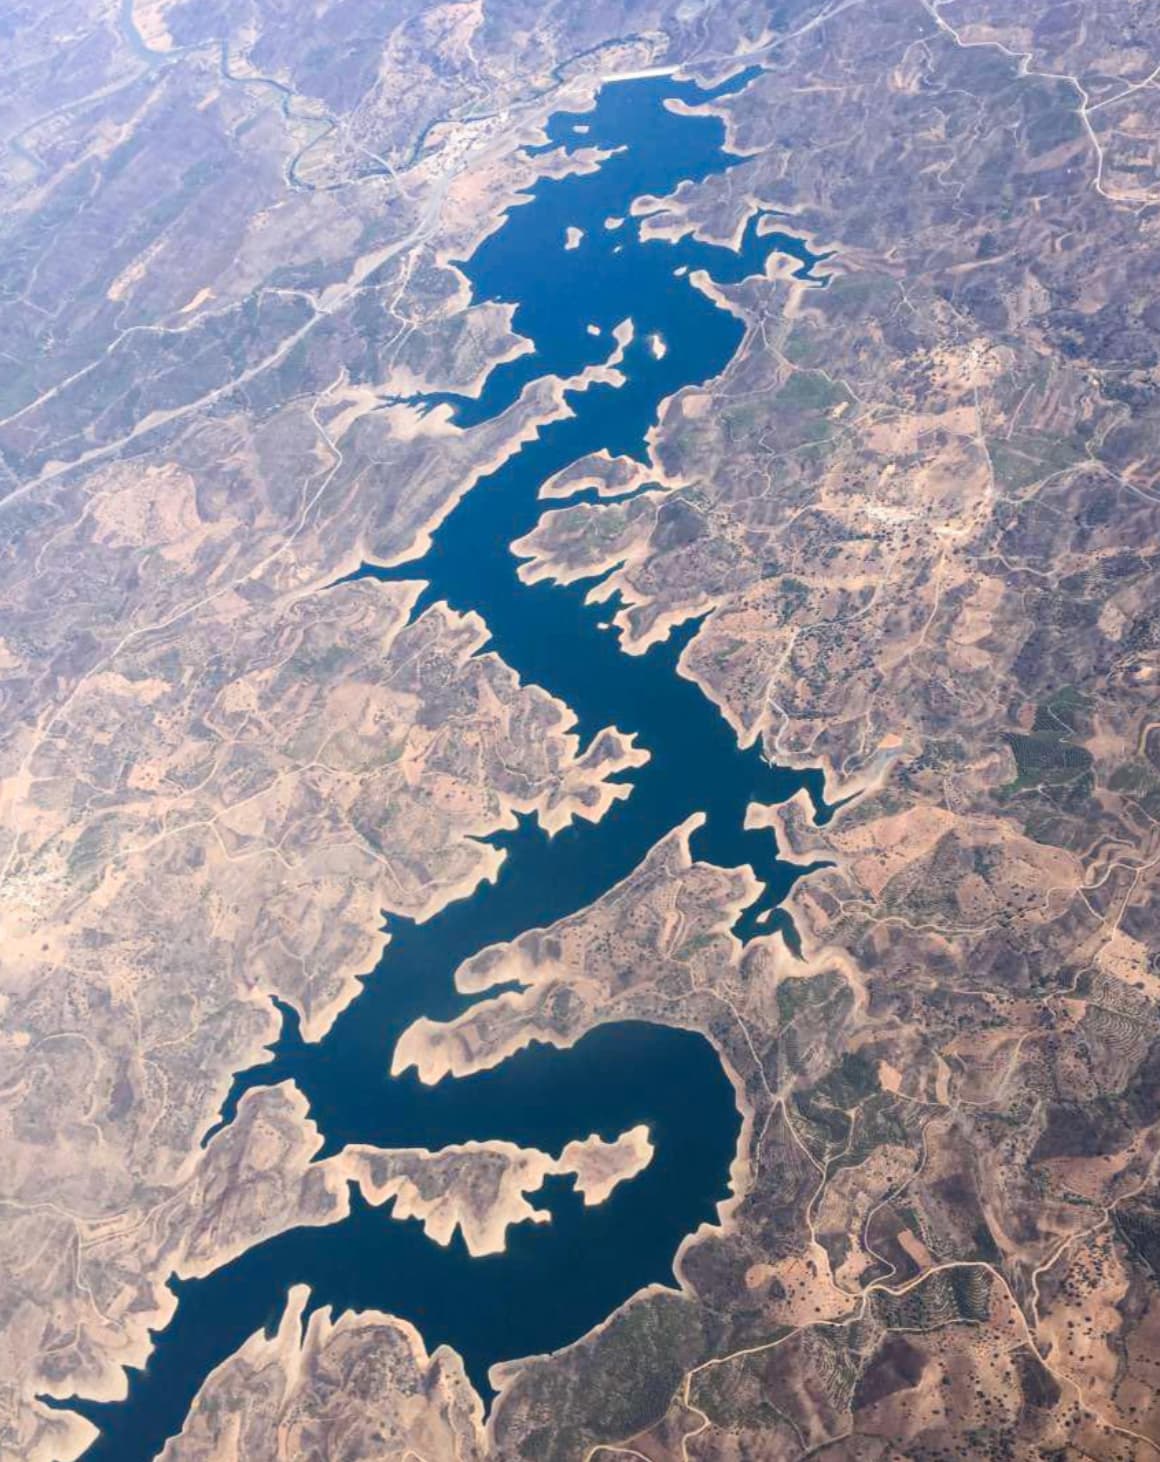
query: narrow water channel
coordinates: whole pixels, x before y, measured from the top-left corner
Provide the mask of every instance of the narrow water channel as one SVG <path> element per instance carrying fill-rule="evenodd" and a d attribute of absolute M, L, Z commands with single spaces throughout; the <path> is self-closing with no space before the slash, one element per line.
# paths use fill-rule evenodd
<path fill-rule="evenodd" d="M 672 1282 L 672 1255 L 725 1195 L 740 1124 L 733 1092 L 710 1045 L 698 1034 L 633 1022 L 602 1027 L 565 1052 L 535 1045 L 489 1072 L 428 1088 L 387 1074 L 397 1037 L 421 1014 L 445 1020 L 470 1003 L 453 989 L 456 966 L 479 949 L 583 908 L 631 872 L 656 842 L 694 811 L 708 815 L 693 852 L 723 866 L 751 863 L 768 888 L 737 928 L 744 939 L 801 872 L 777 861 L 771 835 L 742 828 L 749 800 L 779 801 L 805 785 L 820 808 L 821 776 L 772 768 L 755 748 L 743 752 L 712 704 L 675 667 L 692 625 L 639 658 L 625 655 L 603 623 L 610 608 L 584 605 L 586 586 L 523 585 L 509 547 L 541 515 L 538 488 L 555 471 L 600 447 L 645 459 L 645 435 L 666 395 L 721 372 L 742 338 L 742 325 L 689 284 L 692 268 L 725 282 L 754 273 L 773 248 L 792 256 L 807 275 L 817 261 L 798 240 L 749 228 L 739 252 L 691 241 L 641 243 L 634 222 L 610 229 L 635 199 L 732 166 L 718 118 L 672 113 L 664 99 L 703 100 L 707 94 L 664 78 L 605 86 L 594 112 L 553 118 L 551 146 L 620 149 L 594 173 L 541 182 L 464 266 L 477 298 L 514 302 L 516 327 L 537 350 L 494 371 L 480 400 L 455 402 L 465 423 L 502 411 L 534 375 L 571 373 L 608 356 L 611 327 L 630 316 L 637 332 L 623 363 L 627 384 L 571 394 L 574 416 L 554 424 L 469 494 L 443 523 L 423 560 L 363 576 L 428 581 L 418 609 L 438 600 L 482 614 L 502 659 L 573 707 L 586 738 L 608 724 L 638 735 L 651 760 L 627 775 L 633 791 L 597 825 L 578 824 L 547 840 L 530 819 L 496 839 L 508 852 L 499 879 L 422 925 L 392 920 L 390 946 L 359 997 L 318 1044 L 304 1043 L 289 1009 L 270 1061 L 238 1076 L 222 1116 L 228 1123 L 244 1090 L 291 1078 L 306 1095 L 331 1153 L 350 1143 L 434 1148 L 472 1138 L 503 1138 L 552 1151 L 594 1131 L 609 1139 L 639 1122 L 649 1123 L 657 1151 L 649 1168 L 596 1209 L 583 1209 L 568 1180 L 550 1180 L 545 1194 L 553 1222 L 511 1229 L 505 1255 L 472 1260 L 458 1238 L 446 1250 L 427 1240 L 416 1221 L 398 1222 L 354 1196 L 353 1215 L 341 1225 L 283 1233 L 200 1281 L 173 1284 L 181 1302 L 144 1372 L 130 1372 L 130 1397 L 122 1404 L 71 1403 L 103 1429 L 87 1457 L 129 1462 L 153 1457 L 181 1422 L 204 1376 L 261 1325 L 276 1323 L 290 1285 L 307 1282 L 315 1304 L 383 1309 L 415 1321 L 429 1346 L 446 1341 L 461 1353 L 473 1382 L 487 1395 L 487 1369 L 496 1361 L 554 1349 L 575 1339 L 645 1283 Z M 564 250 L 569 225 L 585 231 L 579 248 Z M 669 347 L 660 359 L 645 342 L 655 330 Z"/>

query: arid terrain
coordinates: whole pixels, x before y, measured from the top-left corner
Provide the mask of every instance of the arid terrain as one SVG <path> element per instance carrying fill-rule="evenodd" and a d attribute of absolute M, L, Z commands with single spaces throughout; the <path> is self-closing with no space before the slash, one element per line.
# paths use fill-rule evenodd
<path fill-rule="evenodd" d="M 710 104 L 739 160 L 730 172 L 635 202 L 624 229 L 737 244 L 753 215 L 810 241 L 825 283 L 795 278 L 784 260 L 737 284 L 693 283 L 744 324 L 743 343 L 720 376 L 664 402 L 643 462 L 595 452 L 544 483 L 540 523 L 512 546 L 525 581 L 594 582 L 627 656 L 697 619 L 681 662 L 737 735 L 781 766 L 823 768 L 834 817 L 820 824 L 805 794 L 748 813 L 806 873 L 788 895 L 786 927 L 740 943 L 733 925 L 760 892 L 755 874 L 695 857 L 696 818 L 670 832 L 627 879 L 575 915 L 479 952 L 456 977 L 479 1001 L 453 1020 L 419 1019 L 397 1045 L 393 1069 L 448 1082 L 624 1019 L 700 1030 L 719 1054 L 743 1118 L 728 1199 L 680 1249 L 672 1287 L 651 1285 L 568 1349 L 498 1367 L 488 1414 L 455 1352 L 382 1312 L 310 1310 L 305 1290 L 208 1378 L 164 1457 L 681 1462 L 1012 1458 L 1142 1462 L 1160 1450 L 1160 313 L 1160 7 L 1147 0 L 788 0 L 410 4 L 61 0 L 0 15 L 10 57 L 0 88 L 0 1269 L 0 1459 L 72 1462 L 95 1429 L 56 1399 L 117 1400 L 177 1303 L 165 1281 L 210 1273 L 272 1234 L 340 1221 L 352 1193 L 482 1257 L 504 1250 L 509 1226 L 545 1221 L 536 1193 L 560 1177 L 596 1206 L 653 1161 L 648 1127 L 578 1137 L 555 1153 L 497 1141 L 328 1153 L 294 1083 L 257 1087 L 204 1147 L 234 1074 L 261 1059 L 285 1002 L 316 1041 L 356 996 L 387 942 L 384 914 L 424 921 L 501 870 L 496 834 L 532 817 L 551 834 L 605 818 L 650 752 L 615 725 L 582 743 L 571 707 L 503 662 L 477 613 L 418 603 L 420 582 L 343 581 L 361 562 L 406 563 L 474 484 L 571 411 L 564 390 L 618 381 L 630 324 L 582 379 L 536 376 L 498 416 L 466 427 L 422 394 L 479 396 L 492 369 L 529 352 L 504 305 L 475 302 L 458 267 L 539 175 L 600 167 L 600 151 L 537 152 L 552 113 L 585 108 L 606 78 L 660 67 L 713 81 L 752 65 L 753 78 Z"/>

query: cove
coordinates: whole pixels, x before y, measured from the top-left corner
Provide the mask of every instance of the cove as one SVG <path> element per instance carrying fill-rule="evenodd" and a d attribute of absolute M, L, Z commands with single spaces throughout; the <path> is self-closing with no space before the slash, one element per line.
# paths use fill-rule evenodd
<path fill-rule="evenodd" d="M 539 519 L 538 488 L 555 471 L 600 447 L 646 460 L 645 435 L 666 395 L 720 373 L 742 340 L 742 325 L 688 282 L 695 268 L 724 283 L 760 271 L 771 249 L 787 254 L 809 279 L 818 260 L 798 239 L 748 226 L 738 251 L 691 240 L 641 242 L 634 222 L 606 229 L 605 220 L 627 216 L 632 200 L 733 167 L 719 118 L 674 114 L 665 99 L 700 102 L 713 94 L 663 78 L 605 85 L 592 112 L 552 118 L 549 147 L 594 146 L 613 151 L 596 172 L 540 181 L 463 266 L 476 300 L 504 299 L 536 351 L 493 371 L 479 400 L 453 400 L 458 419 L 467 423 L 502 411 L 534 375 L 572 373 L 608 355 L 611 326 L 631 316 L 637 333 L 622 362 L 627 383 L 569 394 L 573 416 L 553 423 L 464 498 L 439 527 L 424 558 L 390 570 L 364 566 L 359 577 L 425 581 L 415 614 L 437 600 L 482 614 L 495 651 L 526 680 L 540 683 L 574 709 L 585 739 L 609 724 L 637 734 L 651 760 L 627 774 L 633 792 L 595 825 L 580 823 L 548 840 L 529 818 L 495 839 L 507 852 L 499 878 L 422 925 L 394 918 L 381 964 L 321 1043 L 305 1043 L 288 1007 L 269 1061 L 238 1075 L 220 1118 L 228 1124 L 244 1091 L 290 1078 L 304 1091 L 330 1154 L 351 1143 L 435 1148 L 473 1138 L 501 1138 L 555 1152 L 568 1140 L 595 1132 L 608 1139 L 647 1121 L 657 1150 L 650 1166 L 597 1209 L 584 1209 L 568 1180 L 550 1180 L 545 1191 L 553 1222 L 510 1229 L 505 1255 L 471 1260 L 458 1237 L 447 1250 L 354 1195 L 352 1215 L 340 1225 L 293 1230 L 261 1244 L 202 1280 L 172 1284 L 180 1301 L 145 1370 L 129 1372 L 129 1398 L 120 1404 L 65 1402 L 102 1428 L 87 1456 L 127 1462 L 152 1457 L 177 1430 L 205 1376 L 259 1327 L 276 1323 L 290 1285 L 309 1283 L 313 1305 L 383 1309 L 416 1322 L 428 1345 L 453 1344 L 485 1397 L 490 1364 L 567 1345 L 646 1283 L 672 1283 L 673 1252 L 725 1196 L 740 1124 L 732 1089 L 709 1043 L 697 1033 L 633 1022 L 600 1027 L 565 1052 L 534 1045 L 489 1072 L 425 1089 L 412 1074 L 388 1077 L 397 1037 L 420 1015 L 448 1019 L 471 1003 L 453 988 L 454 969 L 478 949 L 581 910 L 630 873 L 658 840 L 696 811 L 707 819 L 693 840 L 694 854 L 725 866 L 752 865 L 766 888 L 737 924 L 739 938 L 759 932 L 802 870 L 779 862 L 771 834 L 742 828 L 748 801 L 780 801 L 805 786 L 824 818 L 821 775 L 771 766 L 756 747 L 741 751 L 728 725 L 676 662 L 696 627 L 688 623 L 643 656 L 627 656 L 604 624 L 610 608 L 584 604 L 587 586 L 523 585 L 509 545 Z M 659 360 L 643 341 L 655 330 L 669 345 Z M 579 249 L 563 249 L 567 226 L 585 230 Z"/>

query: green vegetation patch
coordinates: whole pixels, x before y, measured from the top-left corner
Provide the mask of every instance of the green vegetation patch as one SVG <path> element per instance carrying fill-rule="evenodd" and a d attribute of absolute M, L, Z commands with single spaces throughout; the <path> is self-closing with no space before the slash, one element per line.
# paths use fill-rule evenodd
<path fill-rule="evenodd" d="M 784 625 L 792 618 L 794 614 L 808 602 L 811 590 L 808 584 L 791 576 L 782 577 L 778 586 L 777 615 L 779 623 Z"/>
<path fill-rule="evenodd" d="M 571 1462 L 595 1441 L 609 1441 L 641 1431 L 662 1418 L 686 1371 L 704 1359 L 706 1343 L 699 1307 L 684 1297 L 665 1293 L 634 1303 L 611 1319 L 601 1332 L 575 1348 L 564 1365 L 538 1365 L 526 1376 L 524 1401 L 542 1418 L 542 1424 L 530 1430 L 520 1443 L 520 1455 L 536 1462 Z"/>
<path fill-rule="evenodd" d="M 779 1326 L 770 1331 L 764 1343 L 771 1349 L 726 1360 L 698 1372 L 694 1378 L 690 1399 L 718 1426 L 766 1429 L 786 1420 L 772 1399 L 766 1373 L 773 1345 L 790 1333 L 789 1327 Z"/>
<path fill-rule="evenodd" d="M 850 1110 L 868 1096 L 879 1090 L 876 1062 L 862 1052 L 847 1052 L 837 1067 L 817 1084 L 815 1091 L 823 1095 L 835 1106 Z"/>
<path fill-rule="evenodd" d="M 1070 781 L 1091 767 L 1093 759 L 1086 749 L 1072 745 L 1057 735 L 1045 734 L 1018 735 L 1013 733 L 1004 736 L 1015 757 L 1019 780 L 1022 785 L 1038 785 L 1046 781 Z"/>
<path fill-rule="evenodd" d="M 1072 687 L 1065 687 L 1048 700 L 1038 705 L 1030 734 L 1006 733 L 1003 738 L 1011 749 L 1016 762 L 1016 778 L 1001 790 L 1008 797 L 1029 788 L 1066 785 L 1091 776 L 1093 758 L 1085 748 L 1074 743 L 1071 738 L 1077 731 L 1079 717 L 1088 705 L 1088 700 Z"/>
<path fill-rule="evenodd" d="M 849 402 L 853 399 L 847 389 L 818 371 L 798 370 L 793 373 L 777 395 L 778 405 L 797 411 L 826 411 L 843 402 Z"/>
<path fill-rule="evenodd" d="M 786 978 L 777 986 L 777 998 L 779 1019 L 782 1024 L 789 1024 L 800 1011 L 822 1004 L 829 998 L 833 987 L 833 977 L 828 974 L 820 974 L 807 978 Z"/>
<path fill-rule="evenodd" d="M 988 1270 L 977 1264 L 965 1264 L 932 1275 L 921 1284 L 899 1297 L 880 1292 L 874 1296 L 875 1309 L 881 1322 L 893 1330 L 929 1331 L 948 1325 L 963 1323 L 980 1323 L 988 1316 L 992 1279 Z"/>

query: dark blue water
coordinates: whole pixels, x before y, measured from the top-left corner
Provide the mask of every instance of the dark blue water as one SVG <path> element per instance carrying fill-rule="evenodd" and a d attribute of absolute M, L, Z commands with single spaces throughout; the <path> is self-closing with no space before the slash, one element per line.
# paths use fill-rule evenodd
<path fill-rule="evenodd" d="M 353 1215 L 341 1225 L 292 1231 L 259 1246 L 204 1280 L 173 1285 L 181 1301 L 145 1372 L 131 1372 L 129 1401 L 113 1406 L 71 1402 L 104 1429 L 88 1456 L 126 1461 L 153 1456 L 179 1425 L 204 1375 L 261 1325 L 275 1323 L 290 1284 L 309 1283 L 315 1304 L 384 1309 L 417 1322 L 428 1344 L 452 1343 L 484 1394 L 493 1362 L 556 1348 L 579 1336 L 645 1283 L 672 1282 L 673 1251 L 725 1195 L 740 1124 L 732 1090 L 710 1045 L 696 1033 L 631 1022 L 601 1027 L 566 1052 L 535 1045 L 489 1072 L 430 1088 L 388 1073 L 396 1039 L 420 1014 L 446 1020 L 471 1003 L 453 989 L 454 970 L 475 951 L 583 908 L 631 872 L 656 842 L 694 811 L 707 814 L 693 852 L 724 867 L 750 863 L 767 887 L 736 928 L 747 939 L 775 909 L 799 871 L 780 862 L 770 833 L 742 829 L 748 801 L 779 801 L 805 785 L 823 816 L 820 775 L 772 768 L 755 748 L 744 752 L 710 702 L 676 669 L 691 623 L 642 657 L 628 657 L 600 621 L 610 611 L 584 605 L 585 586 L 522 585 L 508 545 L 537 522 L 539 485 L 558 469 L 599 448 L 645 458 L 645 435 L 664 396 L 719 373 L 741 341 L 741 325 L 691 286 L 682 265 L 730 282 L 758 270 L 772 248 L 795 257 L 808 277 L 816 260 L 798 240 L 748 227 L 740 252 L 685 241 L 642 243 L 632 222 L 612 232 L 603 219 L 627 214 L 632 200 L 731 166 L 719 120 L 677 117 L 662 106 L 666 96 L 697 100 L 696 88 L 654 80 L 605 87 L 595 112 L 552 120 L 553 145 L 625 147 L 592 175 L 542 181 L 464 266 L 477 298 L 514 302 L 516 328 L 535 342 L 536 353 L 494 371 L 479 401 L 455 401 L 460 420 L 475 421 L 505 409 L 533 375 L 572 373 L 608 355 L 611 326 L 631 316 L 638 334 L 623 363 L 627 384 L 572 394 L 572 418 L 555 423 L 460 502 L 422 560 L 391 570 L 363 569 L 363 576 L 428 581 L 416 613 L 437 599 L 481 613 L 505 662 L 566 700 L 586 737 L 611 724 L 638 734 L 652 759 L 625 776 L 633 791 L 598 824 L 573 826 L 548 841 L 529 818 L 496 839 L 507 852 L 500 878 L 421 926 L 394 919 L 384 960 L 321 1043 L 304 1043 L 289 1009 L 270 1061 L 238 1076 L 221 1118 L 228 1123 L 244 1090 L 290 1077 L 303 1089 L 330 1153 L 350 1143 L 430 1147 L 494 1136 L 556 1152 L 567 1140 L 597 1132 L 609 1140 L 642 1120 L 651 1127 L 657 1152 L 649 1168 L 596 1209 L 584 1209 L 568 1181 L 552 1180 L 545 1191 L 552 1224 L 512 1229 L 504 1256 L 471 1260 L 458 1238 L 447 1251 L 427 1241 L 416 1222 L 397 1222 L 354 1197 Z M 655 329 L 669 349 L 658 361 L 642 342 Z M 562 248 L 568 224 L 587 231 L 577 251 Z"/>

